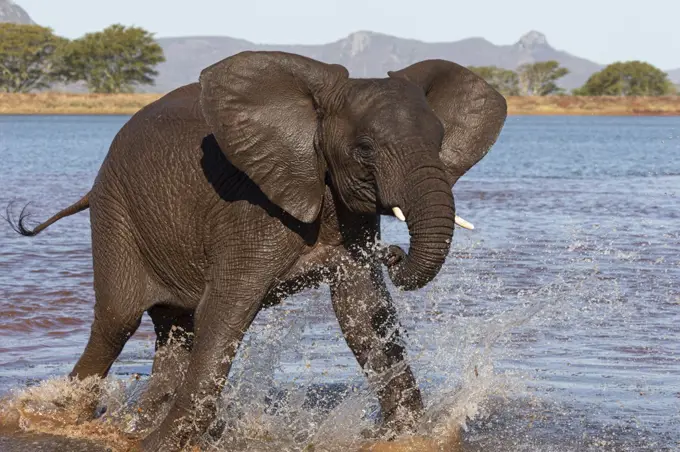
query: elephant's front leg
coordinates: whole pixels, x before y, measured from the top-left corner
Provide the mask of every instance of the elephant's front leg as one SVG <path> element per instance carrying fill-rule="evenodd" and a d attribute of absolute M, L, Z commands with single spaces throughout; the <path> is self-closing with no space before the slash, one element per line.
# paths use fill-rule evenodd
<path fill-rule="evenodd" d="M 243 336 L 261 307 L 262 300 L 273 278 L 247 268 L 241 268 L 240 272 L 221 266 L 213 272 L 214 276 L 208 284 L 205 295 L 195 313 L 195 337 L 188 368 L 183 384 L 178 388 L 173 405 L 161 425 L 142 441 L 143 451 L 178 451 L 204 433 L 215 416 L 218 399 L 226 381 L 231 365 Z M 236 275 L 230 279 L 224 275 Z"/>
<path fill-rule="evenodd" d="M 415 426 L 423 410 L 421 395 L 412 372 L 406 360 L 406 352 L 400 338 L 398 319 L 378 264 L 373 264 L 370 270 L 364 267 L 354 266 L 348 269 L 345 277 L 331 284 L 331 291 L 333 306 L 346 341 L 362 367 L 378 396 L 382 413 L 385 433 L 389 436 L 410 430 Z"/>

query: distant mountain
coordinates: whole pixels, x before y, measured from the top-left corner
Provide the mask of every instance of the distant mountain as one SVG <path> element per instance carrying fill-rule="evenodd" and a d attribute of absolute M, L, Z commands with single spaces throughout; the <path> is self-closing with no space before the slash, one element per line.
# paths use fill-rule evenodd
<path fill-rule="evenodd" d="M 257 44 L 244 40 L 227 37 L 200 37 L 158 38 L 164 50 L 167 61 L 158 67 L 160 74 L 156 81 L 156 86 L 145 90 L 164 92 L 181 85 L 195 81 L 203 68 L 219 60 L 244 50 L 278 50 L 301 54 L 326 62 L 345 65 L 353 77 L 385 77 L 388 71 L 402 68 L 418 61 L 433 58 L 448 59 L 467 66 L 493 65 L 515 70 L 520 64 L 551 60 L 556 60 L 569 69 L 571 73 L 560 80 L 560 85 L 568 89 L 581 86 L 593 72 L 600 70 L 604 66 L 551 47 L 544 34 L 534 31 L 525 34 L 514 45 L 496 45 L 482 38 L 475 37 L 449 43 L 426 43 L 421 41 L 401 38 L 368 31 L 358 31 L 341 40 L 323 45 L 283 45 Z"/>
<path fill-rule="evenodd" d="M 672 70 L 668 71 L 667 71 L 669 78 L 672 82 L 676 84 L 680 84 L 680 68 Z"/>
<path fill-rule="evenodd" d="M 0 0 L 0 23 L 35 24 L 26 11 L 11 0 Z"/>

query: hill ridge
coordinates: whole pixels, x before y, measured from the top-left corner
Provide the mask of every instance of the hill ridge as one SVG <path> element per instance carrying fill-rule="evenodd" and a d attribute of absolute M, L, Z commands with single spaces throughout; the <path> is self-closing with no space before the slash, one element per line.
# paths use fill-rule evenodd
<path fill-rule="evenodd" d="M 0 23 L 34 24 L 35 23 L 24 9 L 13 1 L 11 0 L 0 0 Z"/>
<path fill-rule="evenodd" d="M 436 58 L 448 59 L 467 66 L 494 65 L 514 70 L 521 64 L 554 59 L 572 71 L 559 82 L 567 89 L 581 86 L 592 73 L 602 69 L 602 65 L 554 48 L 550 45 L 545 34 L 535 30 L 525 33 L 512 45 L 496 45 L 482 37 L 471 37 L 456 41 L 444 42 L 427 42 L 415 39 L 398 37 L 368 30 L 357 30 L 340 39 L 324 44 L 283 44 L 255 43 L 247 40 L 223 36 L 203 36 L 159 37 L 158 41 L 164 49 L 167 61 L 159 66 L 159 76 L 154 87 L 144 88 L 150 92 L 166 91 L 175 87 L 197 80 L 201 69 L 221 59 L 245 50 L 278 50 L 296 53 L 330 63 L 337 63 L 346 66 L 353 77 L 385 77 L 388 70 L 396 70 L 425 59 Z"/>

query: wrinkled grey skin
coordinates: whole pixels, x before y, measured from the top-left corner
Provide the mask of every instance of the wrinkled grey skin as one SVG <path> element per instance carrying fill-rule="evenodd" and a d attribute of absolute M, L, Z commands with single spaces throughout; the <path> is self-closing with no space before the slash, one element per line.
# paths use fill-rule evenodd
<path fill-rule="evenodd" d="M 165 401 L 171 404 L 167 416 L 141 443 L 143 451 L 174 450 L 197 440 L 214 418 L 216 399 L 224 384 L 239 343 L 258 311 L 286 296 L 322 282 L 330 284 L 333 307 L 348 344 L 378 394 L 385 426 L 396 433 L 413 427 L 423 407 L 420 392 L 405 356 L 396 315 L 381 272 L 384 263 L 394 284 L 410 291 L 424 286 L 436 276 L 448 253 L 454 227 L 453 184 L 489 151 L 506 120 L 506 100 L 481 79 L 457 64 L 441 60 L 423 61 L 381 79 L 350 79 L 345 68 L 282 52 L 242 52 L 203 70 L 199 82 L 177 89 L 138 112 L 117 134 L 89 195 L 36 228 L 27 231 L 20 220 L 17 231 L 32 236 L 62 217 L 90 207 L 96 304 L 89 342 L 71 377 L 105 376 L 146 311 L 152 317 L 157 335 L 152 383 L 140 407 L 151 414 Z M 377 251 L 381 215 L 390 215 L 395 205 L 403 209 L 411 237 L 408 255 L 395 246 Z"/>

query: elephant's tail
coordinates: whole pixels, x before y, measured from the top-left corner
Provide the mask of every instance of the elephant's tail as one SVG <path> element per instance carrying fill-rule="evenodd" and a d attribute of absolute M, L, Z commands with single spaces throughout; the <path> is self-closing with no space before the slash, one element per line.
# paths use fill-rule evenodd
<path fill-rule="evenodd" d="M 63 218 L 80 212 L 89 208 L 89 193 L 72 205 L 62 210 L 44 222 L 32 229 L 28 229 L 25 225 L 25 221 L 29 218 L 30 214 L 26 210 L 29 204 L 25 205 L 19 214 L 18 220 L 14 219 L 11 213 L 13 203 L 8 204 L 6 211 L 6 219 L 14 231 L 22 235 L 31 237 L 36 235 L 54 223 Z"/>

